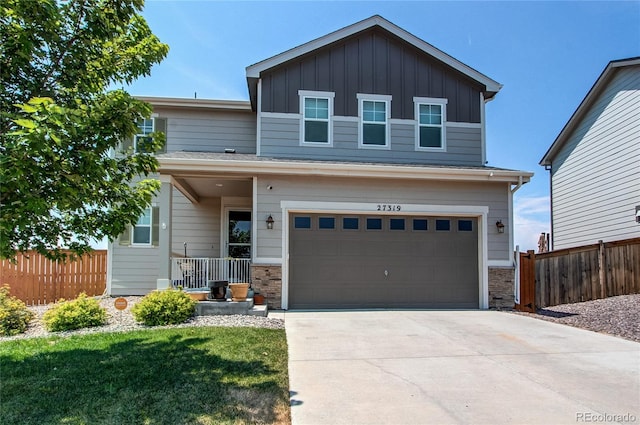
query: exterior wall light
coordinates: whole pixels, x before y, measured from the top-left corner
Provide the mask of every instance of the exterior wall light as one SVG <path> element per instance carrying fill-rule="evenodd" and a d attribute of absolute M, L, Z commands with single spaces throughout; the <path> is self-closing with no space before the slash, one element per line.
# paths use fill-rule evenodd
<path fill-rule="evenodd" d="M 274 225 L 274 220 L 272 216 L 270 215 L 269 215 L 266 220 L 267 229 L 272 230 Z"/>
<path fill-rule="evenodd" d="M 505 231 L 505 226 L 502 222 L 502 220 L 498 220 L 496 223 L 496 225 L 498 233 L 504 233 Z"/>
<path fill-rule="evenodd" d="M 640 206 L 635 206 L 636 210 L 635 217 L 636 223 L 640 224 Z"/>

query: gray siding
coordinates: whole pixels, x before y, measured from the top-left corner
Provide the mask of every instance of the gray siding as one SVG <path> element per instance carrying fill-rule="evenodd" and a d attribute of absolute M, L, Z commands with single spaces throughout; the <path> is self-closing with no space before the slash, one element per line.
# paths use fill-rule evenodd
<path fill-rule="evenodd" d="M 188 243 L 188 257 L 220 257 L 220 198 L 204 198 L 197 204 L 193 204 L 174 188 L 173 197 L 172 236 L 173 240 L 172 251 L 174 255 L 180 256 L 184 255 L 184 242 Z M 156 289 L 160 265 L 159 251 L 158 247 L 139 247 L 123 246 L 116 240 L 112 245 L 111 295 L 143 295 Z"/>
<path fill-rule="evenodd" d="M 216 258 L 220 256 L 220 229 L 221 205 L 220 198 L 202 198 L 198 204 L 193 204 L 178 191 L 174 189 L 173 203 L 172 230 L 172 252 L 176 255 L 180 256 L 184 255 L 184 242 L 187 242 L 187 256 L 192 257 Z"/>
<path fill-rule="evenodd" d="M 257 257 L 268 258 L 282 258 L 282 200 L 299 201 L 352 202 L 380 203 L 381 202 L 436 205 L 461 205 L 488 206 L 488 260 L 509 260 L 511 256 L 509 250 L 509 235 L 512 231 L 509 219 L 509 205 L 508 186 L 504 184 L 441 182 L 405 180 L 321 178 L 296 178 L 259 176 L 257 198 L 258 202 L 256 215 L 258 218 L 272 215 L 276 223 L 273 230 L 267 230 L 263 223 L 258 222 L 257 247 Z M 493 224 L 498 220 L 502 220 L 506 227 L 504 235 L 490 230 Z M 271 190 L 267 189 L 268 185 L 273 186 Z"/>
<path fill-rule="evenodd" d="M 414 119 L 413 96 L 448 98 L 447 115 L 450 121 L 480 123 L 480 85 L 472 80 L 440 62 L 383 29 L 376 28 L 367 30 L 290 62 L 262 73 L 262 94 L 261 111 L 266 112 L 299 113 L 298 89 L 335 92 L 335 114 L 343 116 L 358 116 L 357 93 L 393 95 L 391 118 Z"/>
<path fill-rule="evenodd" d="M 187 110 L 183 110 L 171 108 L 157 108 L 153 111 L 160 116 L 167 119 L 167 152 L 178 151 L 223 152 L 225 148 L 234 148 L 237 153 L 256 154 L 256 114 L 251 112 L 230 112 Z"/>
<path fill-rule="evenodd" d="M 594 243 L 599 240 L 610 241 L 640 236 L 640 226 L 634 222 L 635 206 L 640 204 L 640 66 L 620 69 L 583 119 L 552 163 L 552 201 L 554 250 Z"/>
<path fill-rule="evenodd" d="M 333 124 L 333 146 L 318 147 L 300 144 L 300 118 L 280 118 L 262 117 L 260 156 L 265 156 L 285 158 L 309 158 L 321 160 L 343 160 L 367 162 L 450 164 L 465 166 L 478 166 L 482 164 L 481 129 L 477 127 L 463 127 L 447 126 L 446 131 L 446 152 L 415 151 L 415 126 L 410 124 L 391 123 L 391 149 L 386 150 L 358 148 L 358 122 L 336 120 Z"/>

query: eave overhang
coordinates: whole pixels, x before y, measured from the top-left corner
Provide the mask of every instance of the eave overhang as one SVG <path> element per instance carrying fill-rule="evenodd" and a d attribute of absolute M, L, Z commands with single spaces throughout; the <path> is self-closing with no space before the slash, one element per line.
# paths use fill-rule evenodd
<path fill-rule="evenodd" d="M 538 164 L 542 166 L 550 167 L 555 157 L 584 117 L 587 114 L 594 103 L 606 87 L 618 69 L 623 67 L 640 65 L 640 57 L 617 60 L 609 62 L 603 71 L 556 138 Z"/>
<path fill-rule="evenodd" d="M 273 159 L 265 161 L 257 160 L 236 160 L 212 158 L 167 158 L 159 158 L 159 173 L 164 174 L 194 177 L 212 175 L 270 175 L 311 176 L 398 179 L 456 181 L 475 182 L 501 182 L 521 185 L 530 181 L 532 172 L 485 167 L 470 168 L 458 167 L 422 166 L 387 164 L 368 164 L 328 162 L 282 161 Z"/>
<path fill-rule="evenodd" d="M 503 85 L 449 55 L 378 15 L 375 15 L 364 20 L 338 30 L 274 56 L 247 67 L 246 76 L 249 88 L 250 98 L 254 102 L 257 88 L 257 82 L 260 78 L 262 72 L 316 50 L 373 27 L 378 26 L 386 30 L 422 51 L 456 70 L 484 86 L 483 92 L 485 101 L 491 100 L 499 91 Z"/>
<path fill-rule="evenodd" d="M 187 109 L 201 109 L 225 111 L 239 111 L 252 112 L 251 102 L 244 100 L 225 100 L 203 99 L 176 98 L 166 97 L 139 96 L 133 96 L 137 99 L 148 103 L 156 107 L 163 107 Z"/>

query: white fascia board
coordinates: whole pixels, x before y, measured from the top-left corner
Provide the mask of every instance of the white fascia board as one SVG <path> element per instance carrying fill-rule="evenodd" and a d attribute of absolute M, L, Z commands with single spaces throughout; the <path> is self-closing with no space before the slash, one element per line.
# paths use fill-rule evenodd
<path fill-rule="evenodd" d="M 148 103 L 156 107 L 171 107 L 182 108 L 203 109 L 226 110 L 231 110 L 252 112 L 250 101 L 238 100 L 223 100 L 201 99 L 176 98 L 164 97 L 138 96 L 133 96 L 138 100 Z"/>
<path fill-rule="evenodd" d="M 579 105 L 549 148 L 540 161 L 538 165 L 545 166 L 550 166 L 556 155 L 564 145 L 572 133 L 579 124 L 585 115 L 587 114 L 602 92 L 607 86 L 612 78 L 614 73 L 620 67 L 640 65 L 640 58 L 632 58 L 632 59 L 613 61 L 609 62 L 601 74 Z"/>
<path fill-rule="evenodd" d="M 246 72 L 247 78 L 260 78 L 260 73 L 265 70 L 340 40 L 377 25 L 406 41 L 421 50 L 484 85 L 488 91 L 497 93 L 503 86 L 499 83 L 452 57 L 428 43 L 390 22 L 378 15 L 371 17 L 286 51 L 282 53 L 247 67 Z"/>
<path fill-rule="evenodd" d="M 534 173 L 524 171 L 481 169 L 415 167 L 399 165 L 383 165 L 347 163 L 343 164 L 266 161 L 203 159 L 168 159 L 160 159 L 160 174 L 188 175 L 200 176 L 208 174 L 223 172 L 233 174 L 264 174 L 354 177 L 400 179 L 449 180 L 467 181 L 506 182 L 517 183 L 521 178 L 523 183 L 529 182 Z"/>

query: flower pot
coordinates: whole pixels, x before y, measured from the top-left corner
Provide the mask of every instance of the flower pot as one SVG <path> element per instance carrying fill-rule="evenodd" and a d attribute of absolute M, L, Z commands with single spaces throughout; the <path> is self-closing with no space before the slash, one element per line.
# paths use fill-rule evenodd
<path fill-rule="evenodd" d="M 249 285 L 249 283 L 232 283 L 228 285 L 232 294 L 232 301 L 246 301 Z"/>
<path fill-rule="evenodd" d="M 263 295 L 259 294 L 254 294 L 254 298 L 253 296 L 255 306 L 256 305 L 264 305 L 265 299 L 265 298 Z"/>
<path fill-rule="evenodd" d="M 210 292 L 200 291 L 186 291 L 187 294 L 189 294 L 190 298 L 197 301 L 202 301 L 206 300 L 209 293 Z"/>

